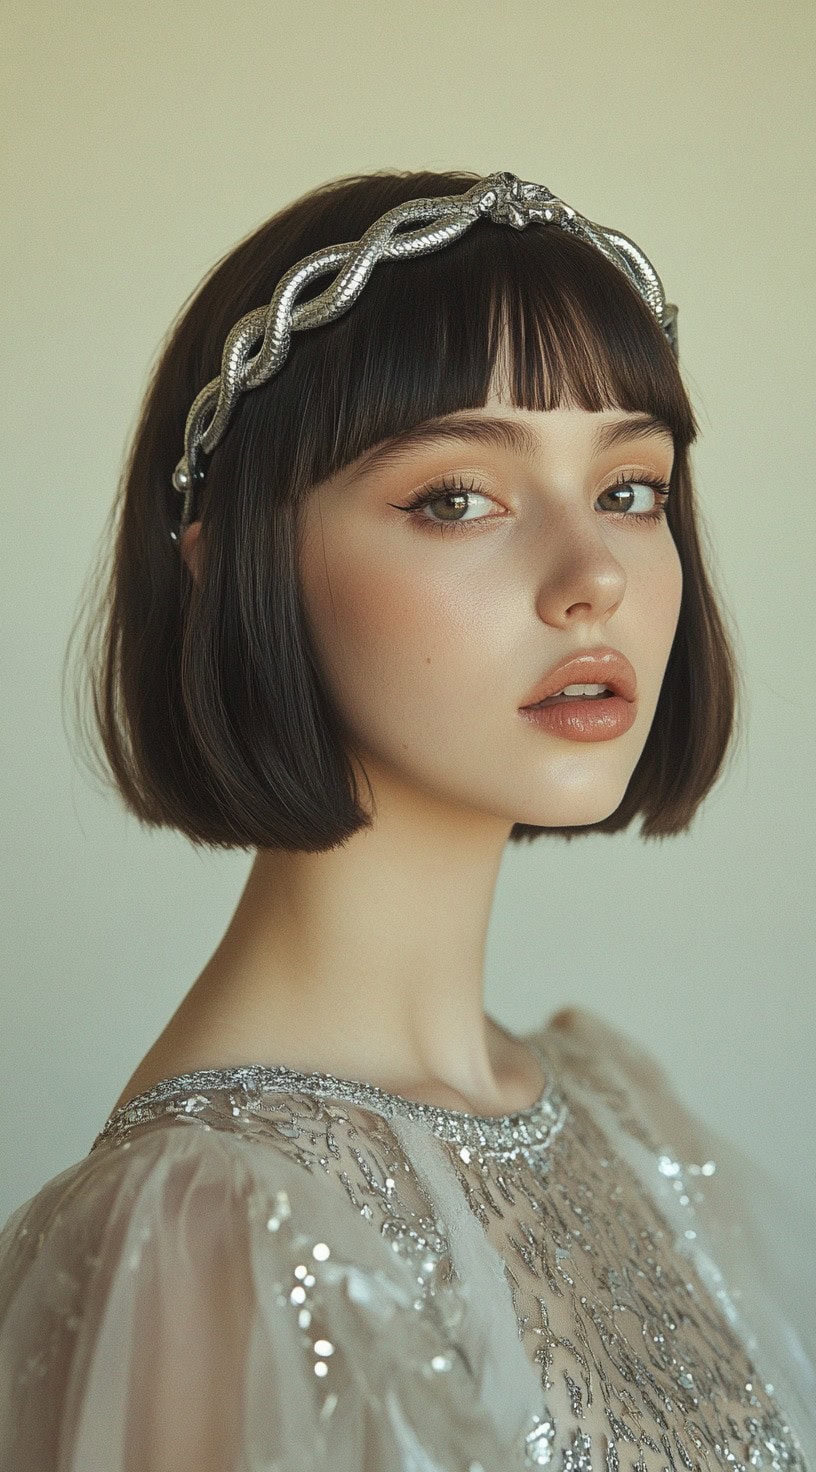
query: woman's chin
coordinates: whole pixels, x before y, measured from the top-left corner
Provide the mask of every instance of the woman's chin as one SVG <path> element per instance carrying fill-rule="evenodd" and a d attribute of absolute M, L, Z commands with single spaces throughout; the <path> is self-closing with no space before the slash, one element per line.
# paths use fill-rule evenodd
<path fill-rule="evenodd" d="M 579 826 L 589 826 L 602 822 L 615 812 L 623 800 L 626 788 L 616 789 L 613 794 L 608 791 L 564 794 L 557 800 L 550 798 L 525 805 L 524 810 L 515 812 L 514 821 L 532 826 L 553 828 Z"/>

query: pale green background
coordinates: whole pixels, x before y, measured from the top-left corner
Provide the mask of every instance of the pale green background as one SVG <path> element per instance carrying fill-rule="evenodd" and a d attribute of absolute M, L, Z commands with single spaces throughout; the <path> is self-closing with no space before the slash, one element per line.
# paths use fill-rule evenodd
<path fill-rule="evenodd" d="M 816 1201 L 813 1173 L 816 1126 L 813 911 L 814 751 L 814 91 L 816 8 L 794 3 L 518 0 L 493 4 L 275 3 L 17 3 L 4 7 L 4 219 L 2 657 L 4 908 L 2 979 L 2 1216 L 87 1150 L 130 1074 L 221 937 L 251 860 L 245 854 L 199 855 L 179 835 L 146 833 L 76 767 L 59 712 L 63 653 L 155 350 L 177 308 L 220 254 L 297 193 L 340 174 L 385 167 L 508 170 L 546 184 L 588 217 L 632 235 L 654 260 L 679 314 L 682 367 L 703 428 L 695 465 L 717 582 L 736 627 L 748 691 L 746 743 L 686 837 L 647 845 L 634 835 L 507 849 L 488 950 L 487 1009 L 518 1032 L 570 1002 L 593 1007 L 662 1059 L 687 1102 Z"/>

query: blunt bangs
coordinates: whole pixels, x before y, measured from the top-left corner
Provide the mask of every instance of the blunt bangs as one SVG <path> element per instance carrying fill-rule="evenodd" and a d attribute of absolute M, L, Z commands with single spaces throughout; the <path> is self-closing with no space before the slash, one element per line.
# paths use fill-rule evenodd
<path fill-rule="evenodd" d="M 610 409 L 651 412 L 670 425 L 677 453 L 695 440 L 698 428 L 671 349 L 653 314 L 623 272 L 585 241 L 554 226 L 532 225 L 520 231 L 479 221 L 456 244 L 416 260 L 378 262 L 353 306 L 334 323 L 295 334 L 281 374 L 242 398 L 224 440 L 208 461 L 205 482 L 213 486 L 213 500 L 224 501 L 224 481 L 236 485 L 244 456 L 262 457 L 273 484 L 296 496 L 340 471 L 377 443 L 419 423 L 460 410 L 485 406 L 494 372 L 507 366 L 500 354 L 510 354 L 505 395 L 514 407 L 538 411 L 575 406 L 594 412 Z M 285 259 L 277 255 L 263 285 L 253 276 L 253 296 L 237 302 L 215 330 L 205 380 L 219 372 L 222 344 L 238 316 L 270 298 L 279 279 L 298 259 L 336 241 L 359 238 L 378 215 L 406 199 L 464 192 L 478 175 L 425 175 L 369 177 L 361 199 L 355 182 L 336 189 L 319 218 L 291 244 Z M 298 300 L 312 300 L 329 284 L 325 276 Z"/>

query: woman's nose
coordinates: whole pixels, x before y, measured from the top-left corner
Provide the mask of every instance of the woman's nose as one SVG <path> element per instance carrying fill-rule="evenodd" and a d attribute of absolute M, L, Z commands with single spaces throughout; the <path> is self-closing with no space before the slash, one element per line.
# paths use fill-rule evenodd
<path fill-rule="evenodd" d="M 605 621 L 618 608 L 624 596 L 627 578 L 625 569 L 599 532 L 579 525 L 579 517 L 565 517 L 556 540 L 550 523 L 548 540 L 541 561 L 536 601 L 539 614 L 542 620 L 555 626 L 570 624 L 581 618 L 589 622 Z"/>

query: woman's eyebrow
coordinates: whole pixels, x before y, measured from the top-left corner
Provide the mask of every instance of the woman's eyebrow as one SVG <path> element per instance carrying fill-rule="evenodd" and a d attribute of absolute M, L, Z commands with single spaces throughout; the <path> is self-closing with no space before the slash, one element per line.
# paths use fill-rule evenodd
<path fill-rule="evenodd" d="M 362 455 L 345 482 L 349 486 L 373 470 L 401 462 L 413 451 L 439 443 L 446 443 L 453 440 L 473 443 L 512 451 L 532 465 L 541 455 L 541 440 L 534 430 L 521 421 L 487 415 L 476 417 L 451 415 L 444 418 L 425 421 L 381 442 Z M 673 433 L 669 424 L 651 413 L 641 412 L 597 427 L 593 439 L 593 450 L 597 454 L 622 441 L 659 435 L 673 442 Z"/>

